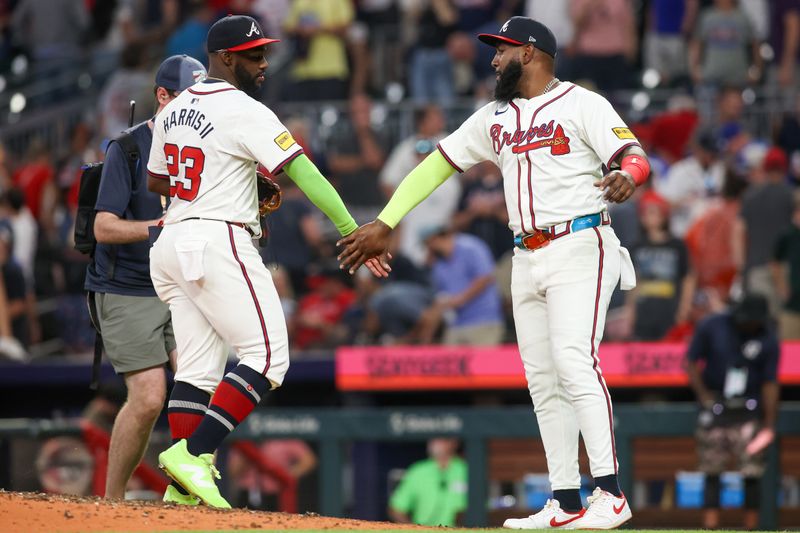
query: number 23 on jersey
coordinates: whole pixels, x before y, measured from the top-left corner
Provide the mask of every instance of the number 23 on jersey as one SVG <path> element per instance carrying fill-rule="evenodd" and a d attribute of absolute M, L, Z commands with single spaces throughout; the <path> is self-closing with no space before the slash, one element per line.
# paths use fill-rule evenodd
<path fill-rule="evenodd" d="M 193 201 L 197 196 L 199 189 L 205 162 L 205 156 L 201 148 L 190 146 L 179 148 L 176 144 L 166 143 L 164 148 L 167 170 L 170 177 L 170 197 L 177 197 L 188 202 Z"/>

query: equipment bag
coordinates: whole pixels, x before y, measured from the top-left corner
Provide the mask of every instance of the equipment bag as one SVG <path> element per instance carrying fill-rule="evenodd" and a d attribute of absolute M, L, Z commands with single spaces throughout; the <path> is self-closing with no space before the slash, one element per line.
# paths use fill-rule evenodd
<path fill-rule="evenodd" d="M 78 207 L 76 215 L 74 234 L 74 248 L 78 251 L 93 257 L 97 243 L 93 228 L 96 215 L 95 208 L 102 174 L 103 162 L 98 162 L 83 166 L 80 180 L 78 202 Z M 124 133 L 110 142 L 117 142 L 127 156 L 132 184 L 135 179 L 135 175 L 140 154 L 135 140 L 129 133 Z"/>

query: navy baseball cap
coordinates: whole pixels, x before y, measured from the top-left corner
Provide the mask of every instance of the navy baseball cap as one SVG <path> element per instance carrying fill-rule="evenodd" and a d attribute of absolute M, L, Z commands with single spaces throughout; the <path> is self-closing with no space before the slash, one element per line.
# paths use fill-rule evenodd
<path fill-rule="evenodd" d="M 195 59 L 186 55 L 175 55 L 168 58 L 162 62 L 156 74 L 155 81 L 156 86 L 162 87 L 169 90 L 176 91 L 182 91 L 205 79 L 207 75 L 206 70 L 202 63 Z"/>
<path fill-rule="evenodd" d="M 207 40 L 207 49 L 209 53 L 222 51 L 237 52 L 281 41 L 265 37 L 262 27 L 254 18 L 244 15 L 229 15 L 214 23 L 208 31 Z"/>
<path fill-rule="evenodd" d="M 529 44 L 555 58 L 557 50 L 557 41 L 552 31 L 543 24 L 531 18 L 519 16 L 515 16 L 506 21 L 497 34 L 480 33 L 477 37 L 484 43 L 495 47 L 502 43 L 518 46 Z"/>

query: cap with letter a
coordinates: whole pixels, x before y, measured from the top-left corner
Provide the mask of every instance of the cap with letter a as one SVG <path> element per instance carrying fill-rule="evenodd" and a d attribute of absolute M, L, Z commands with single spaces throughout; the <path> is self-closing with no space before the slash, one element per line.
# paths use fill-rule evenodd
<path fill-rule="evenodd" d="M 516 16 L 506 21 L 497 34 L 482 33 L 478 35 L 479 40 L 489 45 L 494 46 L 504 43 L 516 46 L 529 44 L 555 58 L 557 50 L 557 41 L 551 30 L 542 23 L 528 17 Z"/>
<path fill-rule="evenodd" d="M 265 37 L 263 30 L 260 25 L 254 18 L 244 15 L 229 15 L 214 23 L 208 31 L 207 40 L 207 49 L 209 53 L 223 51 L 236 52 L 250 49 L 272 43 L 279 42 L 279 40 Z"/>

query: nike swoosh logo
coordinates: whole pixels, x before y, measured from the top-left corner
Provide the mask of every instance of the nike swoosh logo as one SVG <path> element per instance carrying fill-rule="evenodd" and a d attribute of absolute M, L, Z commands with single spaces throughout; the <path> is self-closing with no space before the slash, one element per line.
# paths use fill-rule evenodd
<path fill-rule="evenodd" d="M 508 109 L 508 107 L 501 111 L 497 111 L 497 109 L 494 113 L 495 115 L 499 115 L 505 113 Z"/>
<path fill-rule="evenodd" d="M 617 514 L 619 515 L 625 507 L 626 501 L 624 497 L 622 503 L 619 507 L 619 509 L 615 504 L 613 507 L 613 511 Z"/>
<path fill-rule="evenodd" d="M 550 526 L 555 528 L 556 527 L 560 527 L 568 524 L 582 517 L 584 513 L 582 510 L 581 512 L 571 518 L 564 521 L 557 521 L 555 517 L 551 517 Z"/>

